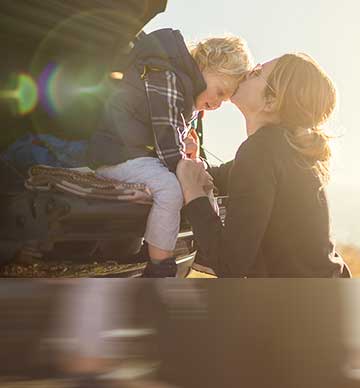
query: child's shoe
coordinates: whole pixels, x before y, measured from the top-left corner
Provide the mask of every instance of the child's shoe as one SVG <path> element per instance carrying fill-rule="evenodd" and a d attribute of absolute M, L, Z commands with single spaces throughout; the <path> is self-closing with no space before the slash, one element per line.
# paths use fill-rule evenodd
<path fill-rule="evenodd" d="M 155 263 L 151 261 L 148 262 L 143 273 L 142 277 L 145 278 L 161 278 L 176 277 L 177 270 L 177 266 L 176 262 L 175 257 L 170 257 L 172 258 L 165 259 L 158 263 Z"/>
<path fill-rule="evenodd" d="M 143 241 L 143 242 L 140 249 L 138 253 L 136 253 L 134 258 L 133 259 L 134 261 L 139 262 L 145 262 L 150 261 L 150 258 L 148 244 L 146 241 Z"/>

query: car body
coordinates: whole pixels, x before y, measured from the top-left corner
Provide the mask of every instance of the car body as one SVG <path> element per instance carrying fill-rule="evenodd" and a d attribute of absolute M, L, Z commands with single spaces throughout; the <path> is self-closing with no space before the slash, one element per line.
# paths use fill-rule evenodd
<path fill-rule="evenodd" d="M 0 109 L 3 128 L 8 128 L 1 137 L 2 150 L 26 133 L 49 133 L 60 138 L 69 140 L 88 139 L 94 129 L 108 91 L 120 80 L 115 74 L 120 74 L 126 63 L 133 41 L 146 23 L 166 8 L 166 0 L 112 0 L 104 3 L 96 0 L 76 1 L 53 0 L 49 2 L 37 0 L 3 0 L 0 6 L 0 38 L 2 54 L 5 59 L 0 65 L 0 87 L 2 95 L 0 99 Z M 85 262 L 114 261 L 127 266 L 98 272 L 103 276 L 139 276 L 144 265 L 132 267 L 128 265 L 143 262 L 142 258 L 133 256 L 139 251 L 150 205 L 117 201 L 87 199 L 53 191 L 47 192 L 35 192 L 24 189 L 25 176 L 16 166 L 0 158 L 0 214 L 0 265 L 27 257 L 38 258 L 36 269 L 43 262 L 59 265 L 63 275 L 82 276 L 96 276 L 96 272 L 88 270 L 71 272 L 70 267 Z M 184 223 L 176 252 L 181 263 L 191 263 L 194 250 L 191 231 Z M 36 276 L 38 272 L 31 268 L 27 272 L 23 267 L 18 275 L 7 268 L 0 276 Z M 59 262 L 66 260 L 67 264 L 61 268 Z"/>

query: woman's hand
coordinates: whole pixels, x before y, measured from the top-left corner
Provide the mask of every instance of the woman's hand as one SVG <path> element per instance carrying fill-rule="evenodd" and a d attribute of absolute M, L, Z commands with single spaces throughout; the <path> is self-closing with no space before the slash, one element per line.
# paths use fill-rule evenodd
<path fill-rule="evenodd" d="M 188 159 L 183 159 L 178 162 L 177 168 L 177 172 L 176 170 L 177 177 L 182 187 L 185 203 L 186 204 L 197 198 L 201 197 L 206 196 L 209 191 L 213 189 L 213 180 L 211 176 L 207 173 L 202 162 L 195 161 Z"/>

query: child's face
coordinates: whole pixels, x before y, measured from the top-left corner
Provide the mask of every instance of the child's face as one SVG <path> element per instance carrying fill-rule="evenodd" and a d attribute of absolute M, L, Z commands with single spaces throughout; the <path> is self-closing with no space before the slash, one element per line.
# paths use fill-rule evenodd
<path fill-rule="evenodd" d="M 207 85 L 206 90 L 201 93 L 196 99 L 195 104 L 195 108 L 198 110 L 214 110 L 220 107 L 223 101 L 229 100 L 235 90 L 237 86 L 233 79 L 230 76 L 222 75 L 206 70 L 205 69 L 202 73 Z"/>

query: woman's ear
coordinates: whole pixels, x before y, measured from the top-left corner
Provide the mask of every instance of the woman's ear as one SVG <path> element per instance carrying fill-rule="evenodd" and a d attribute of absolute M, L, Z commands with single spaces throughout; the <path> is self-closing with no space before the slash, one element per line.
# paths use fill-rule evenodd
<path fill-rule="evenodd" d="M 275 96 L 269 95 L 267 96 L 265 96 L 264 111 L 268 113 L 275 113 L 277 110 L 277 101 Z"/>

